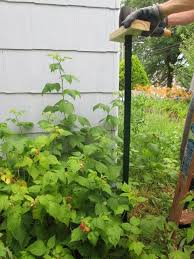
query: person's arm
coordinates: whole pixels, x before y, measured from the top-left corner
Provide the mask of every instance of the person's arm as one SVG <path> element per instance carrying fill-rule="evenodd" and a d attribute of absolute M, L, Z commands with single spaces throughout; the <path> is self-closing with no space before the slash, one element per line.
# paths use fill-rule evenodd
<path fill-rule="evenodd" d="M 163 16 L 169 16 L 171 14 L 185 12 L 185 11 L 194 10 L 194 0 L 171 0 L 159 5 L 159 7 L 160 11 Z"/>
<path fill-rule="evenodd" d="M 172 14 L 168 16 L 168 26 L 185 25 L 189 24 L 193 22 L 194 22 L 194 10 L 189 11 L 185 12 L 184 12 Z"/>

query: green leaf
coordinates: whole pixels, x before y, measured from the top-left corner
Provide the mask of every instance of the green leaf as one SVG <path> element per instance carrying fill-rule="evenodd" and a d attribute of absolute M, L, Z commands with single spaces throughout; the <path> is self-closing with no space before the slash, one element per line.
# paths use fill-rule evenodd
<path fill-rule="evenodd" d="M 173 252 L 170 254 L 170 259 L 184 259 L 182 258 L 186 259 L 190 259 L 190 255 L 188 253 L 181 251 L 178 250 Z"/>
<path fill-rule="evenodd" d="M 42 240 L 38 240 L 36 241 L 32 244 L 29 246 L 28 246 L 26 250 L 30 252 L 32 254 L 36 256 L 43 256 L 46 252 L 47 250 L 45 245 L 43 241 Z"/>
<path fill-rule="evenodd" d="M 71 242 L 74 242 L 79 241 L 83 239 L 85 235 L 84 234 L 81 230 L 80 227 L 78 227 L 72 231 L 71 234 Z"/>
<path fill-rule="evenodd" d="M 22 246 L 26 238 L 26 232 L 24 227 L 22 223 L 22 216 L 20 210 L 22 209 L 15 207 L 14 209 L 9 211 L 7 218 L 7 229 L 18 242 L 19 242 L 20 246 Z"/>
<path fill-rule="evenodd" d="M 95 214 L 98 215 L 105 214 L 109 214 L 109 210 L 108 210 L 107 206 L 101 203 L 97 203 L 95 206 Z"/>
<path fill-rule="evenodd" d="M 59 91 L 61 87 L 59 83 L 47 83 L 43 89 L 42 94 L 49 93 L 50 93 L 54 91 L 60 92 Z"/>
<path fill-rule="evenodd" d="M 68 82 L 70 84 L 72 84 L 73 81 L 80 81 L 73 75 L 69 74 L 66 74 L 62 75 L 62 78 Z"/>
<path fill-rule="evenodd" d="M 67 225 L 69 224 L 70 216 L 71 218 L 71 213 L 69 207 L 65 204 L 61 204 L 63 205 L 58 204 L 57 201 L 54 200 L 54 201 L 48 199 L 48 195 L 44 195 L 46 196 L 40 196 L 39 199 L 40 204 L 43 205 L 48 214 L 50 215 L 57 220 L 61 222 L 66 224 Z"/>
<path fill-rule="evenodd" d="M 7 195 L 5 195 L 1 194 L 0 197 L 0 213 L 4 210 L 6 210 L 9 206 L 9 200 Z"/>
<path fill-rule="evenodd" d="M 38 158 L 40 165 L 41 166 L 45 169 L 48 169 L 49 171 L 50 166 L 55 165 L 60 165 L 59 161 L 57 159 L 54 155 L 52 155 L 47 152 L 43 152 L 39 154 Z"/>
<path fill-rule="evenodd" d="M 106 226 L 105 230 L 109 243 L 116 247 L 116 246 L 120 240 L 120 238 L 123 232 L 121 228 L 117 225 L 112 225 L 107 227 Z"/>
<path fill-rule="evenodd" d="M 49 140 L 48 136 L 38 136 L 34 141 L 34 147 L 35 147 L 41 150 L 41 149 L 49 144 Z"/>
<path fill-rule="evenodd" d="M 46 129 L 51 129 L 55 126 L 53 124 L 46 120 L 42 120 L 38 122 L 39 125 L 41 129 L 48 130 Z"/>
<path fill-rule="evenodd" d="M 6 257 L 6 249 L 2 241 L 0 241 L 0 258 Z"/>
<path fill-rule="evenodd" d="M 77 96 L 80 97 L 80 92 L 76 90 L 69 89 L 65 89 L 63 92 L 64 95 L 69 95 L 70 96 L 75 100 Z"/>
<path fill-rule="evenodd" d="M 25 156 L 25 157 L 21 159 L 21 160 L 17 162 L 15 166 L 18 168 L 31 167 L 33 162 L 32 159 L 28 158 L 30 157 Z"/>
<path fill-rule="evenodd" d="M 69 60 L 73 58 L 65 56 L 61 57 L 58 53 L 54 52 L 55 53 L 50 53 L 48 56 L 52 58 L 52 59 L 57 61 L 60 62 L 64 62 L 65 60 Z"/>
<path fill-rule="evenodd" d="M 19 127 L 21 127 L 25 129 L 25 130 L 29 130 L 33 128 L 34 124 L 31 122 L 18 122 L 15 124 Z"/>
<path fill-rule="evenodd" d="M 53 236 L 48 240 L 47 245 L 47 247 L 49 250 L 54 248 L 56 243 L 56 239 L 55 236 Z"/>
<path fill-rule="evenodd" d="M 133 216 L 130 220 L 131 225 L 138 226 L 139 226 L 141 222 L 139 218 L 134 217 Z"/>
<path fill-rule="evenodd" d="M 54 113 L 58 111 L 57 108 L 58 107 L 48 105 L 48 107 L 47 105 L 43 111 L 43 113 L 45 113 L 49 112 Z"/>
<path fill-rule="evenodd" d="M 51 72 L 56 72 L 54 71 L 62 70 L 62 67 L 60 63 L 52 63 L 54 64 L 50 64 L 49 67 Z"/>
<path fill-rule="evenodd" d="M 134 251 L 134 253 L 138 256 L 140 256 L 142 254 L 143 250 L 144 246 L 145 247 L 143 243 L 141 242 L 136 241 L 132 242 L 129 246 L 129 251 Z"/>
<path fill-rule="evenodd" d="M 73 104 L 72 104 L 66 100 L 60 100 L 59 102 L 55 104 L 56 109 L 62 113 L 68 114 L 68 115 L 73 113 L 74 112 L 74 108 Z"/>
<path fill-rule="evenodd" d="M 88 119 L 82 116 L 77 116 L 79 122 L 81 126 L 84 126 L 82 127 L 86 126 L 90 127 L 91 125 Z"/>
<path fill-rule="evenodd" d="M 93 111 L 97 110 L 98 109 L 102 110 L 108 113 L 110 112 L 110 110 L 109 106 L 102 103 L 100 103 L 98 104 L 93 107 Z"/>
<path fill-rule="evenodd" d="M 119 122 L 119 119 L 115 116 L 111 115 L 107 115 L 106 120 L 105 120 L 107 124 L 111 126 L 112 127 L 117 127 Z"/>
<path fill-rule="evenodd" d="M 81 167 L 81 163 L 79 159 L 73 158 L 71 158 L 67 161 L 66 166 L 68 170 L 69 171 L 75 173 L 79 171 Z"/>
<path fill-rule="evenodd" d="M 83 147 L 83 151 L 86 156 L 89 156 L 97 152 L 98 148 L 95 144 L 89 144 L 91 145 L 86 145 Z"/>
<path fill-rule="evenodd" d="M 97 231 L 93 231 L 88 234 L 88 239 L 93 246 L 96 246 L 99 238 L 99 233 Z"/>
<path fill-rule="evenodd" d="M 29 168 L 28 169 L 28 174 L 34 179 L 32 180 L 36 180 L 41 173 L 40 169 L 38 168 L 34 165 L 33 165 Z"/>
<path fill-rule="evenodd" d="M 58 180 L 58 175 L 56 173 L 52 172 L 46 172 L 43 177 L 43 183 L 42 181 L 43 185 L 43 189 L 44 188 L 49 185 L 53 185 L 53 186 L 57 184 Z"/>
<path fill-rule="evenodd" d="M 101 174 L 107 175 L 106 174 L 108 171 L 108 167 L 102 163 L 98 161 L 95 162 L 95 167 L 97 171 Z"/>
<path fill-rule="evenodd" d="M 190 227 L 187 231 L 187 242 L 190 243 L 193 239 L 194 241 L 194 228 L 193 225 L 191 229 Z"/>

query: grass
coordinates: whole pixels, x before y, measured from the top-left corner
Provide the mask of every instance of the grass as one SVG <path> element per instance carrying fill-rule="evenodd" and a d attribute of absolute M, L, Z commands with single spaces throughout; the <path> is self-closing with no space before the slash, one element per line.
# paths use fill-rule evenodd
<path fill-rule="evenodd" d="M 179 156 L 179 152 L 184 125 L 189 103 L 184 101 L 163 99 L 150 97 L 143 95 L 138 96 L 133 96 L 132 105 L 132 119 L 131 142 L 131 153 L 130 176 L 140 192 L 147 200 L 146 202 L 134 211 L 134 215 L 143 216 L 147 214 L 168 216 L 169 210 L 171 206 L 180 166 Z M 121 126 L 119 135 L 122 137 L 123 129 Z M 120 117 L 123 118 L 123 109 L 120 112 Z"/>

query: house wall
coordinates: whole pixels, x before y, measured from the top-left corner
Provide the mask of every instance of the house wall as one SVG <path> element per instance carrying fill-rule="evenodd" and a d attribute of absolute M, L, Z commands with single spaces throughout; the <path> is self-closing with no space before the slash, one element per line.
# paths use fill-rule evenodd
<path fill-rule="evenodd" d="M 15 108 L 18 110 L 26 110 L 26 118 L 35 122 L 39 120 L 44 106 L 55 102 L 58 98 L 57 94 L 50 94 L 42 97 L 41 92 L 44 85 L 49 82 L 57 82 L 58 76 L 49 73 L 48 65 L 51 60 L 47 55 L 55 51 L 62 55 L 72 57 L 72 60 L 65 61 L 65 72 L 74 74 L 81 82 L 74 82 L 71 86 L 72 89 L 78 89 L 81 93 L 81 98 L 75 102 L 76 112 L 89 118 L 93 123 L 97 123 L 104 114 L 96 112 L 92 113 L 92 106 L 99 102 L 109 103 L 112 99 L 112 93 L 118 91 L 118 75 L 119 71 L 118 62 L 119 57 L 118 53 L 119 49 L 119 45 L 109 41 L 109 35 L 118 25 L 119 0 L 36 0 L 32 1 L 28 0 L 9 0 L 5 1 L 0 1 L 0 108 L 0 119 L 3 120 L 7 117 L 10 109 Z M 38 131 L 38 127 L 33 130 Z"/>

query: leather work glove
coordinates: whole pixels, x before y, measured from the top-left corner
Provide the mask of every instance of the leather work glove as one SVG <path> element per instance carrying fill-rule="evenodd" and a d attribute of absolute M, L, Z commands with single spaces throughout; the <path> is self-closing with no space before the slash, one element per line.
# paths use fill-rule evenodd
<path fill-rule="evenodd" d="M 165 20 L 160 11 L 160 9 L 158 5 L 155 5 L 153 6 L 142 8 L 130 13 L 122 22 L 121 25 L 124 25 L 125 29 L 126 28 L 130 27 L 131 23 L 135 20 L 137 19 L 141 20 L 148 21 L 151 23 L 151 27 L 149 32 L 143 32 L 142 35 L 145 36 L 162 36 L 162 35 L 167 24 L 167 20 L 166 18 Z"/>
<path fill-rule="evenodd" d="M 164 19 L 164 20 L 159 23 L 155 28 L 154 25 L 152 29 L 152 25 L 150 31 L 148 32 L 145 31 L 144 33 L 143 31 L 141 35 L 147 37 L 149 36 L 154 37 L 159 37 L 163 36 L 164 32 L 164 30 L 168 25 L 168 21 L 167 17 L 165 18 Z"/>

